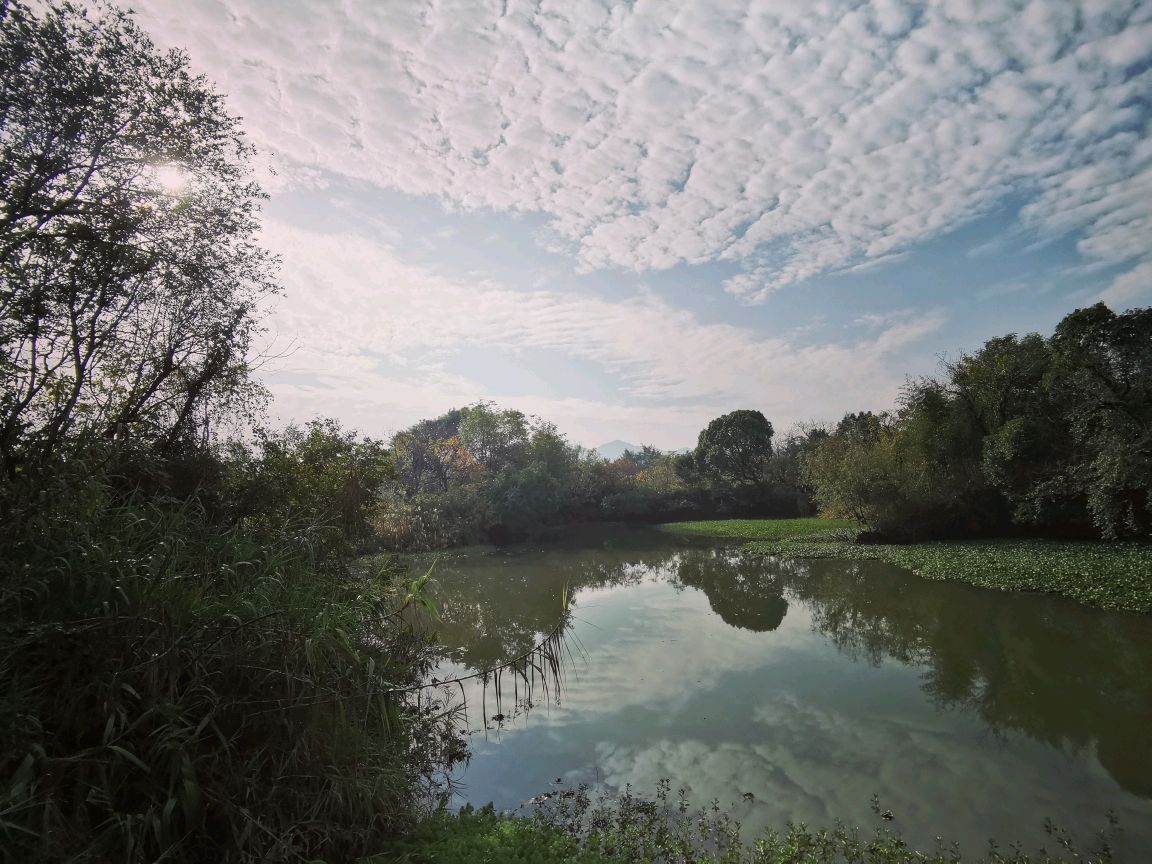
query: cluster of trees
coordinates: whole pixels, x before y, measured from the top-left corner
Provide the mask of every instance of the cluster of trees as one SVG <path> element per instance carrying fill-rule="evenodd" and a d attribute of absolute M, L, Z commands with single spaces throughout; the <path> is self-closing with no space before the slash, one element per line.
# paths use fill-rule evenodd
<path fill-rule="evenodd" d="M 1 5 L 0 198 L 0 468 L 8 480 L 66 455 L 72 457 L 96 443 L 126 466 L 139 454 L 167 458 L 202 447 L 223 414 L 258 408 L 261 392 L 248 375 L 248 356 L 261 300 L 275 291 L 273 259 L 255 243 L 261 193 L 248 172 L 252 150 L 218 95 L 189 73 L 183 55 L 161 53 L 117 11 L 100 10 L 107 22 L 98 26 L 73 5 L 50 6 L 37 16 L 19 3 Z M 177 170 L 185 182 L 177 195 L 163 179 Z"/>
<path fill-rule="evenodd" d="M 945 365 L 942 376 L 909 382 L 896 409 L 880 414 L 847 414 L 805 461 L 802 474 L 825 513 L 856 517 L 879 536 L 901 540 L 1025 531 L 1063 536 L 1152 539 L 1152 309 L 1138 309 L 1118 314 L 1099 304 L 1066 315 L 1050 337 L 1009 335 L 988 341 L 980 350 Z"/>
<path fill-rule="evenodd" d="M 368 538 L 382 483 L 394 475 L 388 449 L 325 421 L 228 442 L 223 430 L 249 426 L 264 398 L 248 364 L 261 301 L 275 290 L 275 261 L 255 243 L 261 193 L 250 177 L 251 150 L 217 92 L 189 72 L 185 55 L 159 52 L 126 14 L 103 4 L 0 2 L 0 680 L 0 858 L 23 861 L 185 861 L 354 860 L 377 850 L 383 834 L 403 828 L 424 792 L 436 794 L 439 774 L 464 753 L 451 714 L 432 692 L 405 689 L 424 680 L 435 657 L 409 620 L 421 586 L 398 583 L 407 572 L 351 576 L 346 560 Z"/>
<path fill-rule="evenodd" d="M 726 516 L 795 517 L 821 513 L 855 518 L 869 529 L 866 538 L 899 541 L 1019 533 L 1146 540 L 1152 537 L 1152 309 L 1137 309 L 1118 314 L 1101 303 L 1066 315 L 1052 335 L 1003 336 L 943 367 L 943 375 L 909 381 L 893 411 L 847 413 L 836 425 L 805 424 L 776 441 L 773 425 L 757 410 L 738 410 L 714 419 L 701 433 L 693 451 L 667 454 L 648 445 L 610 461 L 568 443 L 553 425 L 484 404 L 452 411 L 399 433 L 390 446 L 396 475 L 382 486 L 375 518 L 378 542 L 394 548 L 426 548 L 485 540 L 505 541 L 560 522 L 612 519 L 649 521 Z"/>
<path fill-rule="evenodd" d="M 667 453 L 646 445 L 610 461 L 568 442 L 554 425 L 482 402 L 419 423 L 397 434 L 391 442 L 392 478 L 382 484 L 375 517 L 378 544 L 387 548 L 431 548 L 485 540 L 504 543 L 561 523 L 607 519 L 649 521 L 718 515 L 809 516 L 814 506 L 800 478 L 801 457 L 817 444 L 824 432 L 816 428 L 797 431 L 774 451 L 772 424 L 757 411 L 740 410 L 715 419 L 701 432 L 697 448 L 687 453 Z"/>

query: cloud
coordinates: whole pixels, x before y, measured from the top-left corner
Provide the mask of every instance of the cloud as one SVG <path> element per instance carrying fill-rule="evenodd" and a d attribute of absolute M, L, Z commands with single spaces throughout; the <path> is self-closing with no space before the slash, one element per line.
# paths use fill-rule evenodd
<path fill-rule="evenodd" d="M 1096 300 L 1106 303 L 1117 312 L 1131 307 L 1140 302 L 1146 302 L 1152 298 L 1152 261 L 1145 261 L 1132 269 L 1116 276 L 1108 287 L 1097 296 Z"/>
<path fill-rule="evenodd" d="M 853 406 L 890 402 L 903 380 L 894 355 L 942 326 L 942 315 L 902 313 L 879 320 L 845 344 L 802 344 L 789 337 L 766 338 L 743 326 L 705 322 L 648 291 L 622 300 L 548 289 L 517 290 L 490 280 L 462 281 L 408 263 L 381 239 L 353 233 L 323 234 L 267 220 L 263 242 L 283 257 L 282 277 L 286 290 L 271 317 L 279 344 L 296 346 L 289 357 L 270 363 L 264 374 L 280 411 L 290 418 L 332 413 L 373 434 L 384 434 L 445 410 L 493 395 L 452 365 L 460 347 L 516 352 L 545 351 L 595 364 L 617 383 L 601 400 L 518 397 L 515 406 L 555 421 L 578 441 L 597 444 L 606 429 L 666 447 L 683 446 L 716 414 L 749 405 L 760 408 L 780 426 L 813 416 L 834 417 Z"/>
<path fill-rule="evenodd" d="M 1144 838 L 1143 802 L 1133 796 L 1117 795 L 1113 784 L 1091 757 L 1055 756 L 1048 747 L 1023 739 L 989 740 L 973 719 L 936 715 L 904 705 L 912 717 L 867 704 L 829 704 L 827 700 L 782 691 L 772 695 L 753 712 L 763 731 L 703 740 L 692 736 L 658 737 L 640 746 L 604 741 L 597 749 L 598 775 L 608 788 L 622 789 L 629 783 L 642 794 L 653 789 L 662 777 L 687 787 L 694 802 L 702 805 L 715 798 L 747 829 L 746 840 L 765 827 L 779 828 L 787 821 L 830 826 L 837 818 L 851 825 L 882 827 L 869 805 L 873 793 L 896 815 L 895 825 L 916 848 L 930 849 L 939 835 L 972 853 L 994 836 L 1003 844 L 1019 840 L 1032 850 L 1047 840 L 1043 830 L 1045 819 L 1089 829 L 1104 819 L 1102 800 L 1117 805 L 1122 823 L 1134 826 L 1133 848 Z M 961 789 L 981 791 L 963 807 L 956 806 Z M 745 803 L 741 794 L 752 791 L 755 801 Z"/>
<path fill-rule="evenodd" d="M 887 0 L 771 4 L 736 0 L 616 4 L 594 0 L 445 0 L 436 3 L 314 2 L 268 6 L 255 0 L 187 0 L 176 15 L 169 0 L 138 0 L 142 23 L 165 43 L 180 45 L 220 84 L 258 142 L 276 152 L 284 176 L 297 183 L 316 182 L 317 172 L 335 172 L 463 207 L 544 212 L 552 241 L 574 251 L 584 268 L 662 269 L 684 262 L 734 261 L 744 268 L 724 288 L 751 303 L 786 285 L 882 259 L 990 210 L 1010 191 L 1032 197 L 1021 219 L 1043 235 L 1077 232 L 1083 256 L 1111 264 L 1147 260 L 1152 163 L 1146 95 L 1152 82 L 1152 6 L 1128 0 L 1093 2 L 939 0 L 914 8 Z"/>

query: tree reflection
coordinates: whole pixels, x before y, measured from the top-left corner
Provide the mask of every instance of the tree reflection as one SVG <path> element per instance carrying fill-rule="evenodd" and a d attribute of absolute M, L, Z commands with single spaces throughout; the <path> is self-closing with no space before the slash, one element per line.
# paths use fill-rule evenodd
<path fill-rule="evenodd" d="M 436 629 L 448 657 L 475 671 L 492 668 L 524 653 L 563 623 L 566 616 L 578 611 L 580 590 L 637 584 L 646 579 L 661 579 L 677 561 L 678 550 L 655 531 L 602 529 L 542 547 L 501 550 L 490 554 L 438 561 L 433 572 L 433 596 L 443 619 Z M 568 612 L 563 608 L 565 596 L 572 602 Z"/>
<path fill-rule="evenodd" d="M 1152 621 L 1146 616 L 1103 612 L 1057 597 L 988 591 L 957 583 L 923 580 L 880 562 L 778 562 L 774 563 L 788 594 L 810 606 L 814 627 L 846 653 L 876 664 L 887 658 L 924 666 L 924 690 L 942 707 L 964 706 L 973 710 L 996 732 L 1017 731 L 1053 746 L 1093 747 L 1101 764 L 1126 791 L 1152 798 L 1152 648 Z"/>
<path fill-rule="evenodd" d="M 807 607 L 815 629 L 852 658 L 875 664 L 889 659 L 923 668 L 923 690 L 941 707 L 973 710 L 996 733 L 1018 732 L 1055 747 L 1093 748 L 1101 764 L 1126 791 L 1152 798 L 1152 618 L 1094 610 L 1059 597 L 987 591 L 958 583 L 929 581 L 880 562 L 791 561 L 744 557 L 729 550 L 678 544 L 663 535 L 633 530 L 592 536 L 523 553 L 506 553 L 439 564 L 437 596 L 444 616 L 439 635 L 454 660 L 472 670 L 489 669 L 525 653 L 564 622 L 565 614 L 580 615 L 580 591 L 660 580 L 705 592 L 712 610 L 730 626 L 765 633 L 779 628 L 792 603 Z M 561 600 L 576 597 L 574 610 L 566 614 Z"/>
<path fill-rule="evenodd" d="M 766 567 L 762 560 L 722 550 L 688 552 L 682 555 L 677 570 L 678 579 L 684 585 L 699 589 L 706 594 L 711 608 L 723 621 L 731 626 L 756 632 L 768 632 L 778 629 L 789 609 L 781 583 L 772 568 Z"/>

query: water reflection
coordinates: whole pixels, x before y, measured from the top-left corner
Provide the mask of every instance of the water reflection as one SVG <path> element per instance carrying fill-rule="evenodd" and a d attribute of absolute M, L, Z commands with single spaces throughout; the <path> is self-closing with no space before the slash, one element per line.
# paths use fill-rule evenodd
<path fill-rule="evenodd" d="M 1052 746 L 1093 747 L 1100 763 L 1123 788 L 1142 797 L 1152 797 L 1152 622 L 1145 616 L 1101 612 L 1061 598 L 987 591 L 960 584 L 916 579 L 894 568 L 870 562 L 775 562 L 768 565 L 786 587 L 789 595 L 809 605 L 815 628 L 849 656 L 875 664 L 889 658 L 923 667 L 923 688 L 941 708 L 971 708 L 996 732 L 1018 731 Z"/>
<path fill-rule="evenodd" d="M 788 609 L 788 603 L 784 596 L 782 583 L 774 569 L 765 567 L 762 561 L 723 550 L 695 551 L 677 556 L 675 575 L 681 584 L 701 590 L 706 594 L 710 607 L 727 625 L 755 632 L 775 631 L 782 623 Z"/>
<path fill-rule="evenodd" d="M 813 629 L 850 661 L 875 665 L 894 661 L 921 670 L 923 692 L 941 709 L 962 709 L 978 717 L 996 735 L 1018 733 L 1052 747 L 1091 752 L 1120 787 L 1136 795 L 1152 799 L 1152 621 L 1148 617 L 1101 612 L 1057 598 L 986 591 L 959 584 L 927 581 L 878 562 L 796 562 L 747 558 L 731 550 L 682 545 L 650 532 L 623 532 L 547 548 L 443 562 L 438 568 L 438 596 L 444 619 L 439 636 L 454 661 L 473 671 L 491 668 L 523 654 L 571 614 L 578 618 L 608 589 L 662 581 L 682 590 L 702 591 L 712 611 L 730 627 L 774 637 L 792 607 L 802 608 Z M 570 613 L 563 612 L 563 593 L 575 599 Z"/>

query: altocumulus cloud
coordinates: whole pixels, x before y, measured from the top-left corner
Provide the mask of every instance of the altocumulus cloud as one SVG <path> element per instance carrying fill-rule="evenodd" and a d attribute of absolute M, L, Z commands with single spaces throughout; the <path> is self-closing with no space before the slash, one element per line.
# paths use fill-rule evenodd
<path fill-rule="evenodd" d="M 229 94 L 257 141 L 275 151 L 289 182 L 312 182 L 332 172 L 465 207 L 541 212 L 550 218 L 549 242 L 574 252 L 583 268 L 662 269 L 684 262 L 733 261 L 741 268 L 724 287 L 750 303 L 794 282 L 884 259 L 1020 194 L 1022 224 L 1042 237 L 1074 233 L 1088 262 L 1133 269 L 1148 262 L 1152 161 L 1147 94 L 1152 91 L 1152 5 L 1131 0 L 939 0 L 927 3 L 710 0 L 613 3 L 590 0 L 473 0 L 277 3 L 274 8 L 259 0 L 185 0 L 177 17 L 169 0 L 140 0 L 143 23 L 165 42 L 184 45 Z M 1135 288 L 1122 274 L 1112 296 L 1130 296 Z"/>
<path fill-rule="evenodd" d="M 452 371 L 452 360 L 461 345 L 506 351 L 530 349 L 558 352 L 595 363 L 616 376 L 615 404 L 572 399 L 516 398 L 517 407 L 555 421 L 578 440 L 596 441 L 608 422 L 634 430 L 661 446 L 672 447 L 692 440 L 705 422 L 732 404 L 757 404 L 782 426 L 808 416 L 834 416 L 846 391 L 865 404 L 883 404 L 894 396 L 903 378 L 892 371 L 891 358 L 907 345 L 939 329 L 941 318 L 934 314 L 895 313 L 860 323 L 846 344 L 802 344 L 788 337 L 766 338 L 749 329 L 724 323 L 707 323 L 651 294 L 618 301 L 546 290 L 515 290 L 492 281 L 457 281 L 405 262 L 385 242 L 355 233 L 322 234 L 269 220 L 264 229 L 265 242 L 282 256 L 286 294 L 276 311 L 277 328 L 294 335 L 294 350 L 268 377 L 279 408 L 294 417 L 316 412 L 340 416 L 378 435 L 381 416 L 403 423 L 490 395 Z M 381 363 L 402 364 L 405 374 L 380 376 Z"/>

